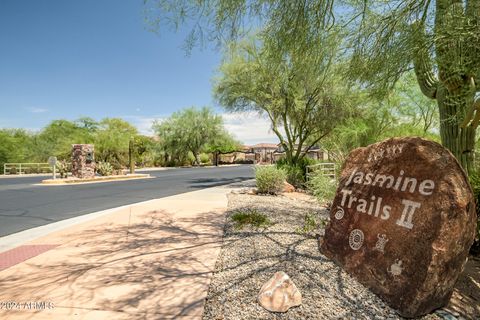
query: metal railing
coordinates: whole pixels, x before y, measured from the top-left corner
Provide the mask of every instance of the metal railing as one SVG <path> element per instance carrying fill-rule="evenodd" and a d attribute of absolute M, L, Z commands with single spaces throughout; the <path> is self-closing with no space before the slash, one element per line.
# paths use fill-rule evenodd
<path fill-rule="evenodd" d="M 314 172 L 320 170 L 322 174 L 322 175 L 330 177 L 333 179 L 336 179 L 336 164 L 334 163 L 319 163 L 314 165 L 310 165 L 306 167 L 306 179 L 308 180 L 310 175 Z"/>
<path fill-rule="evenodd" d="M 4 166 L 4 175 L 8 175 L 6 174 L 12 175 L 16 174 L 19 175 L 26 174 L 47 173 L 51 173 L 52 171 L 52 167 L 47 163 L 5 163 Z"/>

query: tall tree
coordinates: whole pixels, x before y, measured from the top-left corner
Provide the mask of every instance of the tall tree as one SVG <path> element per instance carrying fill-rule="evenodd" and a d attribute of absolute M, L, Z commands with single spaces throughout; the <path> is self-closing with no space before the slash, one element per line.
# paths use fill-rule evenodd
<path fill-rule="evenodd" d="M 266 44 L 262 44 L 256 39 L 248 40 L 235 45 L 220 69 L 220 76 L 217 80 L 214 87 L 215 95 L 220 104 L 230 111 L 255 111 L 267 117 L 270 121 L 272 130 L 277 136 L 286 154 L 287 163 L 294 166 L 305 156 L 306 152 L 332 131 L 335 126 L 341 124 L 348 112 L 349 107 L 346 97 L 346 90 L 336 75 L 339 67 L 332 62 L 337 53 L 338 45 L 337 36 L 333 34 L 324 37 L 323 46 L 315 46 L 302 50 L 286 50 L 282 53 Z"/>
<path fill-rule="evenodd" d="M 199 109 L 192 107 L 173 113 L 171 117 L 161 122 L 156 122 L 152 127 L 159 137 L 161 142 L 171 154 L 184 155 L 188 152 L 192 153 L 195 159 L 195 164 L 200 165 L 200 154 L 209 143 L 213 142 L 217 134 L 221 133 L 224 129 L 222 119 L 219 115 L 215 115 L 209 108 L 205 107 Z"/>
<path fill-rule="evenodd" d="M 116 118 L 105 118 L 100 121 L 96 132 L 94 141 L 95 147 L 95 155 L 98 161 L 108 162 L 116 169 L 120 169 L 128 164 L 128 153 L 130 140 L 138 134 L 137 129 L 129 123 L 122 119 Z"/>
<path fill-rule="evenodd" d="M 88 129 L 78 126 L 76 122 L 60 119 L 62 120 L 54 120 L 41 130 L 34 140 L 36 147 L 36 151 L 43 162 L 47 160 L 49 156 L 55 156 L 61 159 L 69 159 L 71 155 L 71 145 L 78 143 L 91 143 L 93 140 L 93 135 Z"/>
<path fill-rule="evenodd" d="M 36 156 L 34 149 L 34 134 L 33 134 L 21 129 L 0 129 L 0 172 L 3 173 L 4 165 L 5 163 L 14 162 L 35 162 L 39 159 L 34 157 Z"/>

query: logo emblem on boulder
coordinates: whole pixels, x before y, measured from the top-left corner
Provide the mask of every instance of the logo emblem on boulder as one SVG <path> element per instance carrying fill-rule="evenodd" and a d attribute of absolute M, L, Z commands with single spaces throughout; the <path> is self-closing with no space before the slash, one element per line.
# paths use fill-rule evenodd
<path fill-rule="evenodd" d="M 338 220 L 341 220 L 344 216 L 344 211 L 342 207 L 338 206 L 337 205 L 337 210 L 335 214 L 335 218 Z"/>
<path fill-rule="evenodd" d="M 361 247 L 364 241 L 364 233 L 359 229 L 354 229 L 350 234 L 349 241 L 350 247 L 354 250 L 359 250 Z"/>

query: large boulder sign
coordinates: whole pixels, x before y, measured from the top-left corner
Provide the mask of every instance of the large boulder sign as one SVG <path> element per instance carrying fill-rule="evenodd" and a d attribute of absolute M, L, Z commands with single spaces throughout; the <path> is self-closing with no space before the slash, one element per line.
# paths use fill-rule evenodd
<path fill-rule="evenodd" d="M 419 138 L 395 138 L 352 151 L 345 162 L 336 196 L 332 206 L 330 223 L 327 227 L 321 248 L 322 252 L 340 265 L 405 317 L 415 317 L 426 314 L 446 304 L 450 298 L 454 285 L 466 262 L 469 249 L 474 239 L 476 215 L 472 191 L 465 173 L 451 153 L 437 143 Z"/>

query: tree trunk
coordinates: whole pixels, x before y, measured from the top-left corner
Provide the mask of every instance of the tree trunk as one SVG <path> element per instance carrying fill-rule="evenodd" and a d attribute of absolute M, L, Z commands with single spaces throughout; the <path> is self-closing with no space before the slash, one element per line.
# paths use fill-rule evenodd
<path fill-rule="evenodd" d="M 440 132 L 442 145 L 449 149 L 456 158 L 467 173 L 473 172 L 474 168 L 475 130 L 472 126 L 461 127 L 462 119 L 460 119 L 470 107 L 471 103 L 470 97 L 461 94 L 455 95 L 441 85 L 437 94 L 437 101 L 439 110 L 440 122 Z"/>

